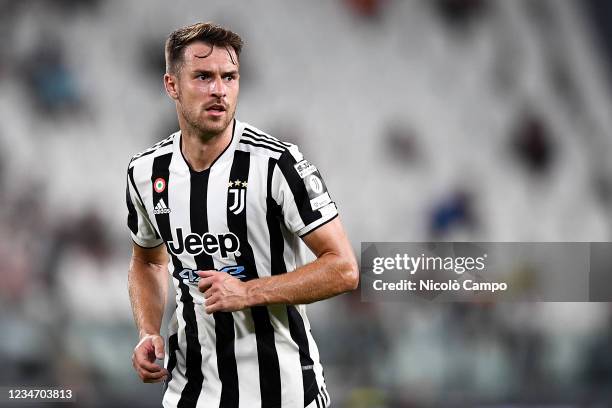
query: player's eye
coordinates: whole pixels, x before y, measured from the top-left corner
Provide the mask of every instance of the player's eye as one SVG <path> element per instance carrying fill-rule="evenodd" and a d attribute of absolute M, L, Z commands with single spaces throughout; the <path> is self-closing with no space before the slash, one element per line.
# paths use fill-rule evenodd
<path fill-rule="evenodd" d="M 228 81 L 236 80 L 235 79 L 235 75 L 232 74 L 228 74 L 227 76 L 226 74 L 224 78 Z"/>
<path fill-rule="evenodd" d="M 196 79 L 201 80 L 205 80 L 209 79 L 209 75 L 205 74 L 201 74 L 197 75 Z"/>

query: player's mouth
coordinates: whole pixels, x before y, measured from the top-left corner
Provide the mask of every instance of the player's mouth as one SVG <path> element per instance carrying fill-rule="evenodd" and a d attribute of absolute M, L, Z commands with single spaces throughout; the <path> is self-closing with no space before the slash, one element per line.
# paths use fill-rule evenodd
<path fill-rule="evenodd" d="M 213 104 L 209 106 L 204 110 L 208 113 L 213 116 L 219 116 L 223 115 L 226 111 L 226 109 L 225 105 L 221 104 Z"/>

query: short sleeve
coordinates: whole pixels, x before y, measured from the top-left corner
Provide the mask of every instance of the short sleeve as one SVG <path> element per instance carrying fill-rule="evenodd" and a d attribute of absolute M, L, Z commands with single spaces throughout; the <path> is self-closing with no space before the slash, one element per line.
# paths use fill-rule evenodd
<path fill-rule="evenodd" d="M 336 206 L 332 200 L 320 172 L 313 164 L 306 160 L 295 145 L 291 145 L 288 149 L 283 152 L 277 162 L 272 175 L 271 186 L 272 196 L 281 210 L 285 225 L 292 232 L 302 237 L 335 218 L 338 214 Z"/>
<path fill-rule="evenodd" d="M 152 248 L 160 245 L 163 241 L 153 226 L 150 220 L 140 196 L 133 181 L 133 168 L 129 168 L 128 173 L 126 191 L 126 201 L 128 212 L 127 223 L 131 233 L 132 240 L 139 246 L 147 248 Z"/>

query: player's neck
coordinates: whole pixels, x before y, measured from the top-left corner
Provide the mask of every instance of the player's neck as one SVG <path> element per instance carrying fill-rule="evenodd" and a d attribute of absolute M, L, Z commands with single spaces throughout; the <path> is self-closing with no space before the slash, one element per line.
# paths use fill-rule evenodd
<path fill-rule="evenodd" d="M 223 152 L 231 142 L 233 129 L 233 120 L 228 127 L 221 133 L 210 137 L 205 137 L 193 129 L 181 129 L 181 148 L 183 156 L 191 168 L 195 171 L 203 171 L 209 168 L 213 163 Z"/>

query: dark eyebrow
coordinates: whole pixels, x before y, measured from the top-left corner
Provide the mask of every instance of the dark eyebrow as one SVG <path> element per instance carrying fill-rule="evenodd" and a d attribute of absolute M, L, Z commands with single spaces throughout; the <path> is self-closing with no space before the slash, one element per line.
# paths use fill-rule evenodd
<path fill-rule="evenodd" d="M 196 70 L 192 72 L 197 75 L 203 75 L 201 74 L 208 75 L 212 75 L 213 72 L 212 71 L 200 70 Z"/>

